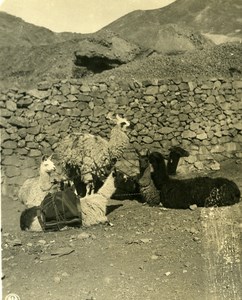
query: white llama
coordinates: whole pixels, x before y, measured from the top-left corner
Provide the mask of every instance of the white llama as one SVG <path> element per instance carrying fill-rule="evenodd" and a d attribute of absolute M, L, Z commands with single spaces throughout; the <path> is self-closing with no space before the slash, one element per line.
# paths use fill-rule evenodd
<path fill-rule="evenodd" d="M 103 185 L 98 191 L 97 193 L 90 195 L 80 199 L 80 207 L 82 222 L 82 226 L 87 227 L 98 224 L 103 224 L 108 222 L 106 214 L 106 209 L 108 201 L 116 189 L 116 169 L 109 174 Z M 22 230 L 29 231 L 42 231 L 42 228 L 40 224 L 37 215 L 38 206 L 33 206 L 35 207 L 28 208 L 23 211 L 20 218 L 20 226 Z M 52 221 L 58 221 L 57 220 Z"/>
<path fill-rule="evenodd" d="M 18 196 L 19 200 L 23 203 L 28 207 L 39 206 L 42 201 L 47 194 L 52 190 L 54 184 L 53 181 L 52 172 L 56 170 L 56 169 L 55 165 L 51 159 L 51 156 L 47 158 L 48 157 L 44 156 L 43 155 L 40 167 L 39 176 L 34 178 L 28 179 L 24 182 L 19 191 Z"/>
<path fill-rule="evenodd" d="M 82 226 L 87 227 L 97 224 L 101 223 L 103 224 L 108 222 L 108 220 L 106 214 L 106 210 L 108 201 L 114 193 L 116 189 L 116 169 L 109 174 L 103 185 L 98 191 L 98 192 L 94 194 L 88 195 L 85 197 L 80 199 L 81 210 L 82 220 Z"/>
<path fill-rule="evenodd" d="M 56 150 L 60 160 L 64 168 L 68 172 L 72 167 L 76 168 L 77 167 L 81 176 L 81 180 L 87 185 L 87 194 L 93 193 L 93 187 L 94 187 L 92 174 L 95 174 L 97 177 L 102 176 L 106 169 L 113 166 L 113 162 L 121 158 L 124 151 L 129 145 L 129 139 L 126 133 L 127 129 L 130 125 L 130 122 L 118 115 L 113 119 L 109 113 L 106 117 L 116 123 L 110 134 L 110 139 L 109 141 L 99 136 L 91 135 L 93 134 L 81 133 L 74 134 L 69 135 L 62 140 Z M 81 195 L 85 197 L 85 194 Z"/>

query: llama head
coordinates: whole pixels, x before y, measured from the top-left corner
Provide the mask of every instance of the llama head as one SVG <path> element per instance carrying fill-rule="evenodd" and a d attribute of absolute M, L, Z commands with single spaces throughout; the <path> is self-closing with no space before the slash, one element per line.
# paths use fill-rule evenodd
<path fill-rule="evenodd" d="M 150 170 L 152 173 L 152 178 L 156 187 L 160 187 L 163 182 L 169 179 L 165 162 L 164 158 L 162 154 L 158 152 L 152 152 L 149 156 Z"/>
<path fill-rule="evenodd" d="M 147 149 L 140 151 L 137 149 L 135 149 L 136 154 L 138 155 L 139 163 L 139 168 L 140 176 L 141 178 L 143 174 L 146 169 L 149 165 L 149 159 L 150 151 Z"/>
<path fill-rule="evenodd" d="M 116 118 L 113 118 L 112 113 L 108 113 L 107 117 L 108 119 L 113 121 L 124 131 L 126 131 L 127 127 L 131 126 L 130 125 L 130 122 L 125 118 L 122 117 L 117 114 L 116 113 Z"/>
<path fill-rule="evenodd" d="M 54 162 L 50 159 L 52 159 L 52 155 L 48 157 L 44 156 L 42 158 L 40 169 L 40 173 L 51 173 L 51 172 L 56 170 L 56 168 Z"/>
<path fill-rule="evenodd" d="M 124 193 L 133 193 L 137 190 L 137 186 L 138 182 L 137 176 L 129 176 L 125 173 L 122 171 L 115 169 L 114 174 L 113 172 L 115 186 L 117 190 L 117 192 Z"/>
<path fill-rule="evenodd" d="M 28 230 L 30 229 L 33 222 L 37 215 L 37 206 L 33 206 L 35 207 L 28 208 L 24 210 L 21 214 L 20 219 L 20 226 L 21 230 Z"/>
<path fill-rule="evenodd" d="M 127 128 L 128 127 L 130 126 L 130 122 L 126 119 L 121 117 L 117 114 L 116 115 L 117 125 L 119 126 L 125 131 Z"/>

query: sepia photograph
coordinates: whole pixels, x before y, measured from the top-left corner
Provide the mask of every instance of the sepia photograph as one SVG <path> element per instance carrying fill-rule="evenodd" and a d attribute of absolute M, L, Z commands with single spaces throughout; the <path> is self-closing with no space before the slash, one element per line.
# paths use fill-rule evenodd
<path fill-rule="evenodd" d="M 0 299 L 10 300 L 242 300 L 242 0 L 0 0 L 0 72 L 1 210 Z"/>

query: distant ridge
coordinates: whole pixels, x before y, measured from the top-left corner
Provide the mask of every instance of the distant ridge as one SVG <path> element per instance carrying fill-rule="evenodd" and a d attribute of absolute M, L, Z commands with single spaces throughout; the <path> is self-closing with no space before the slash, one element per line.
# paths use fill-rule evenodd
<path fill-rule="evenodd" d="M 20 18 L 9 14 L 5 12 L 0 12 L 0 47 L 4 47 L 9 46 L 13 47 L 16 46 L 40 46 L 58 43 L 75 38 L 82 37 L 82 34 L 72 33 L 56 33 L 46 28 L 34 25 L 26 22 Z"/>
<path fill-rule="evenodd" d="M 102 30 L 109 30 L 118 33 L 120 36 L 140 45 L 150 48 L 154 45 L 154 40 L 160 44 L 156 46 L 156 50 L 163 52 L 166 50 L 165 42 L 167 42 L 166 32 L 169 28 L 180 28 L 177 32 L 177 42 L 183 39 L 183 44 L 186 37 L 188 42 L 188 48 L 190 45 L 189 40 L 195 35 L 196 39 L 199 39 L 199 34 L 203 34 L 205 38 L 207 37 L 216 43 L 234 41 L 242 41 L 242 0 L 178 0 L 165 7 L 158 9 L 142 11 L 140 10 L 132 12 L 122 17 L 103 28 Z M 170 30 L 172 42 L 176 42 L 172 32 Z M 188 34 L 188 29 L 190 29 L 190 37 Z M 162 46 L 164 36 L 165 40 Z M 204 42 L 201 37 L 201 42 Z"/>

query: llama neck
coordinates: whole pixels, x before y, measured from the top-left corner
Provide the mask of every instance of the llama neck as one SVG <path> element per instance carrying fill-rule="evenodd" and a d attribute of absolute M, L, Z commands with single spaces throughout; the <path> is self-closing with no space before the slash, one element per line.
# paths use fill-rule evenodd
<path fill-rule="evenodd" d="M 110 136 L 108 147 L 113 157 L 119 158 L 122 154 L 125 147 L 126 148 L 129 144 L 129 139 L 127 135 L 119 126 L 115 126 L 112 130 Z"/>
<path fill-rule="evenodd" d="M 114 182 L 113 174 L 111 171 L 111 173 L 106 180 L 103 185 L 98 191 L 97 193 L 102 195 L 107 198 L 111 198 L 111 197 L 115 191 L 116 190 Z"/>
<path fill-rule="evenodd" d="M 143 174 L 139 180 L 139 184 L 141 187 L 145 187 L 150 185 L 152 180 L 151 177 L 151 172 L 149 164 L 144 171 Z"/>
<path fill-rule="evenodd" d="M 179 162 L 180 158 L 180 155 L 176 153 L 172 152 L 171 152 L 169 156 L 169 159 L 167 165 L 167 171 L 169 175 L 175 175 L 176 173 L 177 166 Z"/>
<path fill-rule="evenodd" d="M 160 158 L 158 163 L 154 164 L 152 164 L 154 172 L 152 172 L 151 176 L 154 183 L 156 187 L 156 188 L 160 189 L 162 185 L 164 185 L 168 180 L 169 182 L 169 176 L 167 172 L 166 165 L 163 157 L 161 158 Z"/>
<path fill-rule="evenodd" d="M 50 189 L 52 185 L 51 180 L 51 178 L 49 174 L 45 172 L 41 172 L 40 170 L 40 175 L 39 180 L 41 189 L 44 190 L 48 190 Z"/>

